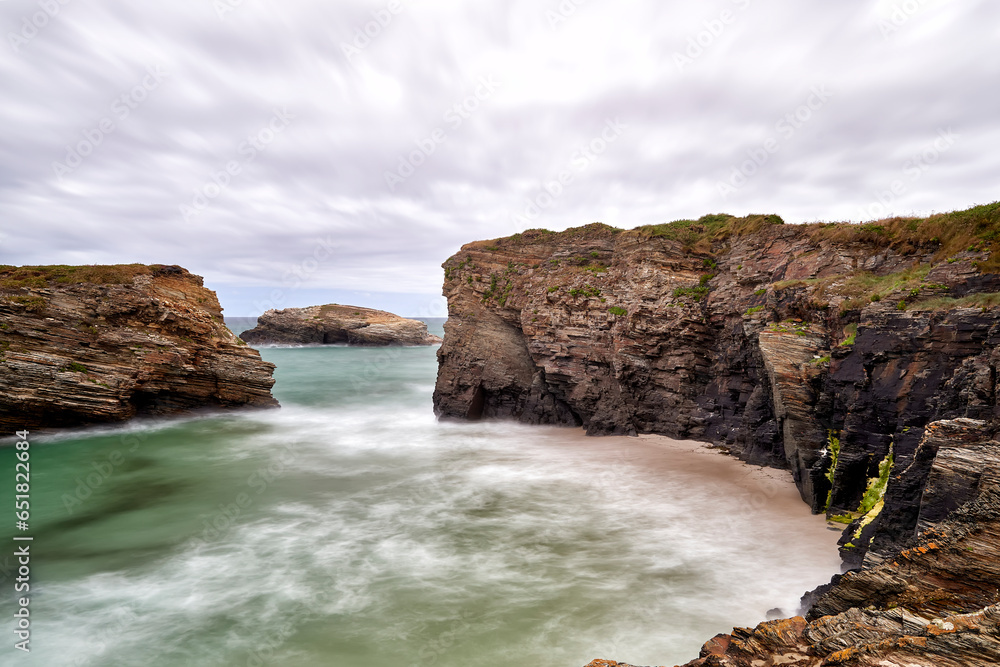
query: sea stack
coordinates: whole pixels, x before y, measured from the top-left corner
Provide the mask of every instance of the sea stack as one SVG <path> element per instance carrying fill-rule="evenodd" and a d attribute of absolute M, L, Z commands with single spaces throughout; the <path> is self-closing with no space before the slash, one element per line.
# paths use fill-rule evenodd
<path fill-rule="evenodd" d="M 222 310 L 214 292 L 204 287 L 202 278 L 176 266 L 119 265 L 115 266 L 58 266 L 0 267 L 0 428 L 6 431 L 52 428 L 121 421 L 141 415 L 178 413 L 199 408 L 272 407 L 278 404 L 271 394 L 273 367 L 223 325 Z"/>
<path fill-rule="evenodd" d="M 256 327 L 242 334 L 242 338 L 250 343 L 268 345 L 326 345 L 337 344 L 359 346 L 411 346 L 434 345 L 442 342 L 441 338 L 428 333 L 426 323 L 417 320 L 404 318 L 389 312 L 347 305 L 329 304 L 318 306 L 267 311 L 259 319 Z"/>

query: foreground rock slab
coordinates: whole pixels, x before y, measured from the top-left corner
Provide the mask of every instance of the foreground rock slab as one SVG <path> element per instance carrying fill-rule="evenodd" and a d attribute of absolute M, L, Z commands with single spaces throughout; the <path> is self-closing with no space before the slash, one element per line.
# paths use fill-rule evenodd
<path fill-rule="evenodd" d="M 120 266 L 0 267 L 0 431 L 53 428 L 122 421 L 139 415 L 172 414 L 200 408 L 273 407 L 278 403 L 271 394 L 273 366 L 225 327 L 216 294 L 203 286 L 202 278 L 175 266 L 124 265 Z"/>
<path fill-rule="evenodd" d="M 442 342 L 441 338 L 428 333 L 426 324 L 420 321 L 401 317 L 388 312 L 352 306 L 330 304 L 319 306 L 266 311 L 259 319 L 256 327 L 242 334 L 243 339 L 254 344 L 301 345 L 318 345 L 341 344 L 361 346 L 410 346 L 433 345 Z"/>

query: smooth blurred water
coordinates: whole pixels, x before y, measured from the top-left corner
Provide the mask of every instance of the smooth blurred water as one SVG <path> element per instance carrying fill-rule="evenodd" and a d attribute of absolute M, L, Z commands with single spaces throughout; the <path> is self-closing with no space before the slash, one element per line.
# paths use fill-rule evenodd
<path fill-rule="evenodd" d="M 500 423 L 436 423 L 431 407 L 436 348 L 328 348 L 263 348 L 261 356 L 277 364 L 275 393 L 284 408 L 148 422 L 34 439 L 32 454 L 32 654 L 15 652 L 12 632 L 1 633 L 0 665 L 83 665 L 494 666 L 536 664 L 581 667 L 593 658 L 607 657 L 639 664 L 673 664 L 694 658 L 703 641 L 736 625 L 756 624 L 772 606 L 793 610 L 802 591 L 826 581 L 837 570 L 836 537 L 800 503 L 780 472 L 760 483 L 739 463 L 713 452 L 663 448 L 635 438 L 585 438 L 577 431 Z M 6 546 L 0 558 L 0 612 L 10 620 L 14 599 Z M 13 452 L 8 442 L 0 451 L 0 474 L 12 478 Z M 12 507 L 12 486 L 4 479 L 0 506 Z M 11 545 L 12 530 L 3 527 L 0 544 Z"/>

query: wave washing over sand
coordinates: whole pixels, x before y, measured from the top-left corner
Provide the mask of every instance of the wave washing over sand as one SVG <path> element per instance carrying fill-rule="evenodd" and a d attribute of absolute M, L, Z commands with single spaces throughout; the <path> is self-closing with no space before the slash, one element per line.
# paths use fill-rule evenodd
<path fill-rule="evenodd" d="M 751 468 L 702 445 L 659 437 L 587 438 L 580 431 L 499 423 L 437 423 L 429 409 L 435 350 L 415 348 L 392 351 L 349 348 L 264 349 L 264 357 L 278 364 L 276 393 L 284 409 L 197 418 L 145 427 L 140 448 L 69 514 L 60 496 L 92 462 L 105 459 L 137 430 L 86 432 L 38 444 L 33 460 L 39 471 L 39 516 L 51 517 L 39 528 L 34 652 L 22 664 L 49 665 L 432 665 L 585 664 L 594 657 L 609 656 L 639 664 L 674 664 L 693 658 L 704 640 L 735 625 L 756 624 L 775 606 L 792 613 L 802 592 L 826 581 L 838 568 L 836 533 L 807 511 L 785 472 Z"/>

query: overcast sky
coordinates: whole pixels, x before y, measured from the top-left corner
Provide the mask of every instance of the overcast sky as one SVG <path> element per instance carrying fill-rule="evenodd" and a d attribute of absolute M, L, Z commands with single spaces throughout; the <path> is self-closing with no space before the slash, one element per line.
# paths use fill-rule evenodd
<path fill-rule="evenodd" d="M 779 1 L 441 0 L 176 0 L 156 4 L 106 0 L 0 0 L 4 44 L 0 49 L 0 264 L 176 263 L 206 277 L 230 315 L 256 315 L 264 309 L 335 301 L 391 309 L 406 315 L 441 315 L 441 263 L 465 242 L 511 234 L 529 227 L 559 229 L 599 221 L 625 228 L 712 213 L 775 212 L 789 222 L 864 219 L 958 209 L 1000 199 L 1000 4 L 994 0 Z"/>

